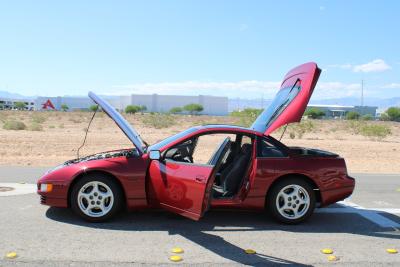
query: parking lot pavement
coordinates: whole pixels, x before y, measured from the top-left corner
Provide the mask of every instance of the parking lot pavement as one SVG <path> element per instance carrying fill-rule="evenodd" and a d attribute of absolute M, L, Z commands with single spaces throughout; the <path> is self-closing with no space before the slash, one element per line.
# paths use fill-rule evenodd
<path fill-rule="evenodd" d="M 231 211 L 209 211 L 202 220 L 196 222 L 163 211 L 148 211 L 125 213 L 115 220 L 108 223 L 89 224 L 81 220 L 68 210 L 47 207 L 39 205 L 39 197 L 32 193 L 0 197 L 0 266 L 71 266 L 107 266 L 141 264 L 145 265 L 164 264 L 175 264 L 168 260 L 172 247 L 182 247 L 185 253 L 181 254 L 183 264 L 230 265 L 307 265 L 380 266 L 400 266 L 400 254 L 390 254 L 386 252 L 387 247 L 400 249 L 400 217 L 398 201 L 400 194 L 397 190 L 400 186 L 400 175 L 371 175 L 353 174 L 357 179 L 357 188 L 353 196 L 342 203 L 318 210 L 308 221 L 300 225 L 291 226 L 274 223 L 266 214 Z M 8 168 L 7 178 L 0 167 L 0 183 L 33 183 L 45 170 L 24 168 L 19 174 L 18 168 Z M 324 248 L 332 248 L 338 261 L 334 263 L 328 261 L 327 256 L 319 251 Z M 2 257 L 9 251 L 17 251 L 17 258 L 10 260 Z M 248 248 L 254 249 L 257 253 L 251 255 L 245 254 L 243 250 Z"/>

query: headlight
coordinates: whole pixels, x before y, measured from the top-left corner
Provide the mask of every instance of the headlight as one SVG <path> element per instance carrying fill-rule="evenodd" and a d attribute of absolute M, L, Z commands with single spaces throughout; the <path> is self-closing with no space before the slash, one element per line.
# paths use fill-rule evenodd
<path fill-rule="evenodd" d="M 51 184 L 40 184 L 40 191 L 43 192 L 51 192 L 53 188 L 53 185 Z"/>

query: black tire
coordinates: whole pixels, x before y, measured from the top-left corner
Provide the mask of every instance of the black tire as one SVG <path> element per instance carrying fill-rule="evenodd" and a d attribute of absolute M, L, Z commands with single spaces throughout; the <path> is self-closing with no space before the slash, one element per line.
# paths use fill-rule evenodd
<path fill-rule="evenodd" d="M 123 193 L 121 187 L 110 177 L 104 174 L 98 173 L 91 173 L 93 174 L 88 174 L 78 180 L 78 181 L 73 187 L 71 191 L 70 199 L 70 203 L 72 210 L 82 218 L 90 222 L 103 222 L 108 220 L 114 217 L 121 209 L 123 205 Z M 112 193 L 113 197 L 113 203 L 108 205 L 109 210 L 106 214 L 99 216 L 100 215 L 91 216 L 87 215 L 81 210 L 78 198 L 79 192 L 83 186 L 91 182 L 99 182 L 104 184 L 109 187 Z M 96 208 L 92 209 L 96 211 Z"/>
<path fill-rule="evenodd" d="M 316 199 L 314 191 L 311 185 L 302 179 L 297 177 L 291 177 L 281 181 L 274 185 L 272 189 L 268 193 L 266 200 L 266 206 L 269 213 L 276 221 L 287 224 L 297 224 L 302 222 L 308 219 L 313 213 L 315 207 Z M 276 204 L 279 192 L 285 187 L 291 185 L 296 185 L 302 187 L 308 194 L 309 198 L 309 202 L 308 209 L 304 208 L 304 214 L 297 218 L 288 218 L 284 216 L 280 213 Z M 292 203 L 289 204 L 293 205 Z"/>

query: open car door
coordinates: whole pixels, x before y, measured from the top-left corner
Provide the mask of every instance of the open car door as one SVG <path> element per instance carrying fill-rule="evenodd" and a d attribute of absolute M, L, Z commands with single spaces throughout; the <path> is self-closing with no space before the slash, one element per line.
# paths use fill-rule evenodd
<path fill-rule="evenodd" d="M 291 70 L 286 74 L 279 90 L 269 107 L 264 110 L 255 121 L 250 128 L 263 134 L 268 135 L 275 130 L 283 125 L 300 121 L 302 117 L 318 80 L 321 71 L 318 67 L 316 63 L 311 62 L 298 66 Z"/>
<path fill-rule="evenodd" d="M 226 138 L 215 152 L 209 164 L 199 164 L 176 161 L 168 159 L 152 160 L 149 170 L 149 189 L 153 192 L 161 207 L 172 212 L 189 218 L 195 220 L 199 220 L 208 209 L 210 204 L 212 187 L 214 182 L 216 173 L 220 167 L 230 147 L 230 139 Z"/>

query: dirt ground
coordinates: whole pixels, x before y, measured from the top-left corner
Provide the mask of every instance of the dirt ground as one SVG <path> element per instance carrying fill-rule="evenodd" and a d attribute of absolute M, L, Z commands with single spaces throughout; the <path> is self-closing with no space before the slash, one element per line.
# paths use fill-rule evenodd
<path fill-rule="evenodd" d="M 92 114 L 88 112 L 36 112 L 0 111 L 0 165 L 17 166 L 53 166 L 77 157 L 77 149 L 82 143 L 87 126 Z M 349 127 L 349 121 L 322 121 L 312 120 L 313 127 L 300 138 L 294 129 L 288 128 L 281 141 L 287 145 L 317 148 L 334 152 L 345 158 L 349 172 L 376 173 L 400 173 L 400 123 L 388 122 L 365 122 L 369 124 L 382 124 L 390 128 L 392 134 L 382 140 L 372 139 L 353 132 Z M 152 115 L 146 114 L 126 115 L 128 120 L 140 134 L 144 140 L 151 144 L 194 125 L 215 123 L 234 124 L 239 122 L 238 118 L 226 117 L 172 115 L 168 117 L 172 126 L 159 129 L 144 123 Z M 104 113 L 98 113 L 92 123 L 85 146 L 81 150 L 81 155 L 87 155 L 93 153 L 115 149 L 132 147 L 131 143 L 114 123 Z M 14 120 L 22 121 L 27 126 L 27 130 L 9 130 L 3 129 L 3 121 Z M 209 151 L 213 151 L 217 144 L 218 139 L 211 139 L 205 143 L 204 155 L 208 155 Z M 29 130 L 35 118 L 43 129 L 38 131 Z M 290 132 L 294 132 L 296 136 L 293 140 L 290 136 Z M 279 138 L 281 131 L 272 135 Z M 163 120 L 163 116 L 154 119 Z"/>

